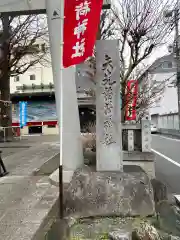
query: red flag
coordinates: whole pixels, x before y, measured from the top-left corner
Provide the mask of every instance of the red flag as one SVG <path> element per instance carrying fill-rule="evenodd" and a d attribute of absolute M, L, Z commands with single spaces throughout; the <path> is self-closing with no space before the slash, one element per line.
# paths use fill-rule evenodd
<path fill-rule="evenodd" d="M 64 31 L 63 36 L 64 40 L 63 53 L 63 67 L 67 67 L 78 64 L 85 61 L 89 56 L 92 56 L 94 44 L 95 44 L 97 31 L 98 30 L 98 26 L 100 22 L 100 15 L 102 7 L 103 0 L 65 0 L 64 17 Z"/>
<path fill-rule="evenodd" d="M 127 82 L 126 95 L 126 103 L 125 120 L 127 121 L 136 120 L 136 110 L 137 98 L 138 84 L 137 80 L 130 80 Z"/>

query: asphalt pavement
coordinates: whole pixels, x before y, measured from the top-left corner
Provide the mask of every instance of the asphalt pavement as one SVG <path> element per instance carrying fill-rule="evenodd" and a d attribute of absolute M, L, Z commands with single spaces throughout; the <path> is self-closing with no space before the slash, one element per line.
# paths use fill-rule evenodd
<path fill-rule="evenodd" d="M 169 193 L 176 194 L 180 194 L 180 139 L 176 139 L 160 135 L 152 135 L 152 150 L 156 155 L 155 167 L 156 173 L 156 177 L 168 186 Z"/>

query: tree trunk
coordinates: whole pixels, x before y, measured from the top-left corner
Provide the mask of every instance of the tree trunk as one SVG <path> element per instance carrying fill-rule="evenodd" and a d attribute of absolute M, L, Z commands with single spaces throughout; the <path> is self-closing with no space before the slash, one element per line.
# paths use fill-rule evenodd
<path fill-rule="evenodd" d="M 11 129 L 12 123 L 12 113 L 11 104 L 8 102 L 1 102 L 1 123 L 0 125 L 3 127 L 5 127 L 4 136 L 5 134 L 5 140 L 7 141 L 11 141 L 12 139 L 12 127 Z M 6 79 L 4 76 L 1 80 L 0 78 L 0 82 L 1 100 L 4 101 L 10 101 L 10 78 L 7 74 Z"/>
<path fill-rule="evenodd" d="M 6 127 L 4 134 L 5 135 L 5 139 L 11 141 L 12 139 L 12 127 L 11 129 L 12 123 L 12 113 L 11 104 L 9 103 L 10 99 L 10 71 L 9 67 L 10 53 L 9 47 L 10 29 L 10 22 L 9 17 L 8 15 L 4 15 L 2 16 L 1 16 L 3 31 L 2 38 L 0 39 L 1 41 L 1 45 L 3 53 L 2 60 L 1 68 L 0 85 L 0 93 L 1 107 L 1 113 L 0 126 L 5 127 Z M 8 101 L 6 102 L 3 101 Z"/>

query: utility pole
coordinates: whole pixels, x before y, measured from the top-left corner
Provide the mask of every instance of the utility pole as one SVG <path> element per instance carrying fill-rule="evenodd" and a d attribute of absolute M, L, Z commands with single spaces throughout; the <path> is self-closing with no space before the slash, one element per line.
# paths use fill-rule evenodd
<path fill-rule="evenodd" d="M 177 82 L 177 88 L 178 104 L 178 112 L 179 128 L 180 131 L 180 57 L 179 40 L 179 0 L 177 0 L 177 5 L 174 13 L 175 27 L 175 53 L 176 57 L 175 55 L 176 61 L 177 79 L 176 84 Z"/>

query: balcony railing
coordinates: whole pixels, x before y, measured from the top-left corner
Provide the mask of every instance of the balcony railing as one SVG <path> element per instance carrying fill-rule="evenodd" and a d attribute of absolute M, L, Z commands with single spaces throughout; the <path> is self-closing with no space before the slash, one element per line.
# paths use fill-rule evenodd
<path fill-rule="evenodd" d="M 21 86 L 17 86 L 16 89 L 18 91 L 33 90 L 45 90 L 54 89 L 54 84 L 42 84 L 38 85 L 34 84 L 30 85 L 25 85 L 25 84 Z"/>

